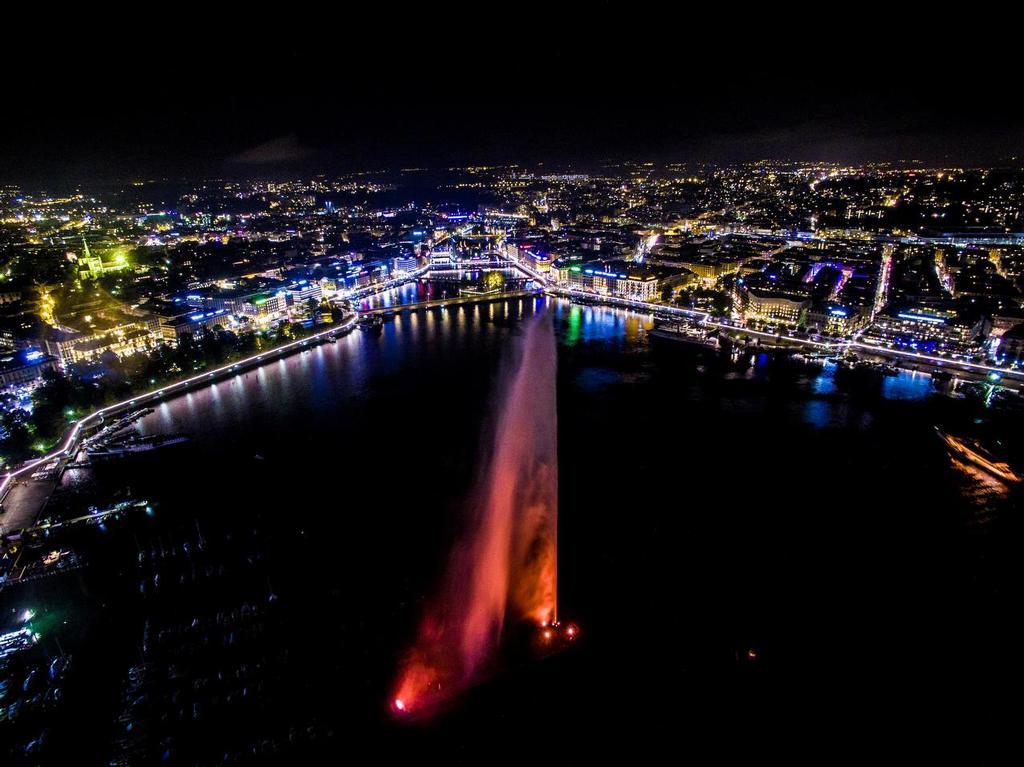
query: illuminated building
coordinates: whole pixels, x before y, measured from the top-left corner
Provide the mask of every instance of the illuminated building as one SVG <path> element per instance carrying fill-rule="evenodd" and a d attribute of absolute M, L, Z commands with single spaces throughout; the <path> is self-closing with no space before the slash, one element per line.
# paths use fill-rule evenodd
<path fill-rule="evenodd" d="M 200 313 L 219 312 L 237 316 L 246 316 L 265 322 L 283 317 L 288 309 L 290 292 L 294 300 L 303 301 L 310 297 L 320 300 L 322 293 L 322 288 L 319 283 L 304 281 L 290 285 L 278 280 L 254 280 L 245 282 L 239 287 L 226 288 L 210 287 L 197 289 L 175 299 L 176 303 L 182 303 Z"/>
<path fill-rule="evenodd" d="M 783 249 L 778 243 L 769 243 L 759 240 L 745 241 L 733 238 L 711 241 L 698 247 L 694 244 L 671 247 L 661 251 L 655 248 L 656 257 L 652 254 L 651 263 L 660 263 L 686 269 L 693 272 L 705 287 L 712 287 L 725 276 L 739 272 L 747 261 L 758 261 L 763 264 L 766 257 Z M 747 271 L 758 270 L 756 267 Z"/>
<path fill-rule="evenodd" d="M 741 292 L 744 319 L 771 323 L 782 322 L 789 324 L 800 324 L 811 304 L 810 298 L 799 293 L 753 287 L 748 287 Z"/>
<path fill-rule="evenodd" d="M 397 275 L 402 274 L 409 274 L 415 271 L 419 266 L 419 260 L 414 254 L 411 253 L 398 256 L 393 259 L 393 274 Z"/>
<path fill-rule="evenodd" d="M 944 352 L 966 354 L 978 351 L 978 342 L 989 325 L 984 318 L 973 321 L 963 318 L 957 310 L 929 306 L 924 307 L 892 308 L 877 316 L 860 338 L 864 343 L 908 348 L 929 353 Z"/>
<path fill-rule="evenodd" d="M 548 254 L 533 250 L 527 250 L 525 257 L 526 264 L 535 271 L 543 274 L 549 272 L 551 268 L 552 259 Z"/>
<path fill-rule="evenodd" d="M 233 318 L 223 309 L 217 310 L 192 312 L 184 314 L 165 320 L 161 324 L 162 338 L 171 345 L 177 345 L 181 338 L 185 336 L 199 337 L 204 330 L 213 331 L 218 325 L 225 328 L 233 324 Z"/>
<path fill-rule="evenodd" d="M 995 342 L 995 356 L 1000 360 L 1020 364 L 1024 359 L 1024 324 L 1018 324 L 1000 335 Z"/>
<path fill-rule="evenodd" d="M 541 246 L 540 242 L 519 241 L 515 242 L 511 241 L 504 244 L 504 252 L 507 258 L 522 263 L 530 269 L 540 273 L 546 273 L 551 270 L 553 259 Z"/>
<path fill-rule="evenodd" d="M 641 301 L 651 301 L 658 298 L 659 282 L 655 273 L 647 266 L 622 261 L 579 263 L 573 261 L 559 262 L 555 271 L 562 286 L 585 290 L 600 294 L 621 297 Z"/>
<path fill-rule="evenodd" d="M 54 357 L 49 356 L 38 350 L 22 350 L 16 353 L 0 356 L 0 388 L 23 384 L 40 378 L 45 371 L 55 368 L 57 361 Z"/>
<path fill-rule="evenodd" d="M 79 279 L 95 279 L 108 273 L 120 271 L 128 268 L 129 264 L 124 252 L 116 252 L 113 262 L 104 262 L 102 258 L 91 254 L 87 243 L 83 238 L 83 255 L 79 262 Z"/>
<path fill-rule="evenodd" d="M 552 272 L 558 284 L 563 286 L 567 286 L 571 285 L 572 275 L 576 273 L 582 273 L 582 269 L 583 259 L 581 255 L 572 255 L 558 258 L 552 265 Z"/>
<path fill-rule="evenodd" d="M 870 316 L 865 307 L 851 306 L 835 303 L 827 303 L 808 310 L 806 316 L 806 324 L 809 329 L 816 329 L 825 335 L 837 337 L 847 336 L 862 328 L 868 323 Z"/>
<path fill-rule="evenodd" d="M 323 298 L 323 290 L 321 286 L 318 282 L 310 282 L 303 280 L 298 283 L 288 288 L 284 291 L 289 305 L 297 303 L 305 302 L 311 299 L 319 301 Z"/>
<path fill-rule="evenodd" d="M 260 321 L 266 322 L 282 316 L 287 312 L 287 296 L 283 291 L 276 294 L 253 296 L 242 304 L 240 308 L 240 314 L 250 316 Z"/>
<path fill-rule="evenodd" d="M 22 290 L 6 290 L 4 291 L 0 291 L 0 306 L 16 303 L 22 299 Z"/>
<path fill-rule="evenodd" d="M 991 317 L 991 322 L 990 337 L 998 338 L 1004 336 L 1007 332 L 1016 328 L 1019 333 L 1019 327 L 1024 321 L 1024 312 L 1018 310 L 1014 311 L 1006 311 L 995 314 Z"/>
<path fill-rule="evenodd" d="M 108 351 L 120 356 L 155 350 L 163 341 L 164 337 L 159 317 L 147 316 L 105 323 L 98 327 L 90 327 L 89 332 L 53 328 L 45 341 L 47 352 L 57 358 L 62 367 L 77 363 L 97 360 Z"/>
<path fill-rule="evenodd" d="M 741 265 L 740 261 L 728 259 L 723 260 L 715 259 L 707 259 L 680 262 L 680 266 L 696 274 L 704 283 L 713 284 L 721 277 L 738 272 Z"/>
<path fill-rule="evenodd" d="M 432 250 L 429 256 L 431 266 L 442 268 L 451 268 L 457 265 L 457 258 L 454 252 L 449 248 L 437 250 Z"/>
<path fill-rule="evenodd" d="M 370 261 L 372 262 L 364 262 L 351 266 L 344 276 L 341 284 L 338 285 L 339 289 L 353 289 L 373 284 L 388 279 L 389 275 L 390 262 Z"/>

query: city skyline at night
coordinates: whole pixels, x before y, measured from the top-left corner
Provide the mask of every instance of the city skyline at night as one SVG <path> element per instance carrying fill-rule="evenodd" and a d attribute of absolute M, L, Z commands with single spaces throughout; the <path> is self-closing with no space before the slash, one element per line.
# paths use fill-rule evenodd
<path fill-rule="evenodd" d="M 591 3 L 447 6 L 255 11 L 146 7 L 124 31 L 93 10 L 19 33 L 9 49 L 0 133 L 0 763 L 9 765 L 524 764 L 877 760 L 879 753 L 1000 764 L 1015 710 L 1002 693 L 1016 681 L 1024 448 L 1024 132 L 1012 31 L 977 12 L 955 24 L 936 13 L 903 23 L 888 9 L 713 11 L 601 0 Z"/>

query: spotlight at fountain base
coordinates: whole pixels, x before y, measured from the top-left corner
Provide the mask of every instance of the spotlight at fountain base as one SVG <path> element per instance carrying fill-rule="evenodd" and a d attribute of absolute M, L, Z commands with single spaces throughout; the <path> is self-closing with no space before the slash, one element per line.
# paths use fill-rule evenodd
<path fill-rule="evenodd" d="M 415 694 L 409 697 L 396 697 L 391 700 L 389 706 L 389 714 L 396 720 L 413 723 L 428 721 L 451 705 L 451 700 L 443 696 L 433 696 L 429 694 Z"/>
<path fill-rule="evenodd" d="M 531 643 L 534 653 L 543 657 L 555 653 L 563 651 L 578 640 L 580 635 L 580 628 L 574 623 L 564 623 L 559 621 L 541 622 L 534 630 Z"/>
<path fill-rule="evenodd" d="M 572 622 L 550 621 L 541 622 L 525 621 L 508 628 L 502 642 L 499 656 L 486 673 L 476 680 L 477 684 L 492 682 L 549 657 L 562 653 L 580 641 L 581 631 L 579 625 Z M 428 721 L 456 705 L 458 685 L 446 691 L 446 686 L 439 681 L 435 670 L 413 664 L 403 686 L 395 692 L 388 705 L 391 716 L 400 721 L 419 723 Z"/>

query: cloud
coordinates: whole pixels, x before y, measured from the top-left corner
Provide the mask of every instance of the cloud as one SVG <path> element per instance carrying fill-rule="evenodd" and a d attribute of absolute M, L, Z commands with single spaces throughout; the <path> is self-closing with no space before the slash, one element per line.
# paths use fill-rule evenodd
<path fill-rule="evenodd" d="M 246 165 L 261 165 L 280 164 L 299 161 L 308 158 L 314 151 L 302 145 L 296 135 L 290 134 L 264 142 L 228 158 L 228 162 Z"/>

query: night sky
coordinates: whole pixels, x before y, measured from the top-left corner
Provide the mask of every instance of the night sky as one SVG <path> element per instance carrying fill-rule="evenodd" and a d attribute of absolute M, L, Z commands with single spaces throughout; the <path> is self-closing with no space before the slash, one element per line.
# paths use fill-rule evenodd
<path fill-rule="evenodd" d="M 950 21 L 947 28 L 919 19 L 902 28 L 864 6 L 853 19 L 815 17 L 711 18 L 685 10 L 667 13 L 655 4 L 598 2 L 553 9 L 554 4 L 450 5 L 373 14 L 218 17 L 206 12 L 130 18 L 128 28 L 114 31 L 91 16 L 60 28 L 28 31 L 11 45 L 0 131 L 0 182 L 51 184 L 161 177 L 282 175 L 368 169 L 518 162 L 584 166 L 625 159 L 661 162 L 731 162 L 765 158 L 854 162 L 888 160 L 978 164 L 1024 155 L 1024 119 L 1009 27 L 988 19 Z"/>

